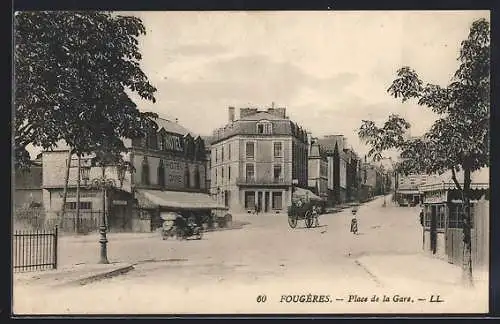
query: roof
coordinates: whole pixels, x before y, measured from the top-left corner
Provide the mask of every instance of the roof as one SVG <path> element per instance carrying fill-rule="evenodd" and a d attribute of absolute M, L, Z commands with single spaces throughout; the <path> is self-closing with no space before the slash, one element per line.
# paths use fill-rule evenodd
<path fill-rule="evenodd" d="M 165 131 L 177 134 L 185 135 L 190 134 L 194 137 L 197 137 L 198 135 L 193 133 L 189 130 L 178 123 L 164 118 L 159 117 L 154 119 L 156 123 L 158 126 L 158 132 L 161 128 L 165 129 Z"/>
<path fill-rule="evenodd" d="M 139 205 L 147 208 L 164 207 L 178 209 L 189 209 L 193 210 L 198 209 L 227 209 L 224 205 L 219 204 L 207 194 L 204 193 L 194 192 L 166 191 L 156 190 L 147 190 L 137 189 Z"/>
<path fill-rule="evenodd" d="M 189 130 L 178 123 L 161 117 L 157 118 L 154 118 L 154 120 L 158 126 L 158 130 L 159 132 L 162 128 L 166 131 L 171 133 L 183 135 L 191 134 L 192 137 L 195 138 L 200 135 L 193 133 Z M 59 140 L 53 150 L 54 151 L 66 151 L 70 148 L 64 140 Z M 122 139 L 126 147 L 131 145 L 130 139 Z"/>
<path fill-rule="evenodd" d="M 289 120 L 286 118 L 282 118 L 266 111 L 259 111 L 257 113 L 245 116 L 244 117 L 239 119 L 240 120 L 258 121 L 261 120 Z"/>
<path fill-rule="evenodd" d="M 471 174 L 471 180 L 472 184 L 477 183 L 489 183 L 489 168 L 483 168 Z M 453 182 L 451 170 L 440 175 L 429 176 L 426 184 L 449 183 Z M 464 175 L 463 171 L 458 171 L 460 172 L 456 172 L 456 178 L 459 183 L 464 183 Z"/>

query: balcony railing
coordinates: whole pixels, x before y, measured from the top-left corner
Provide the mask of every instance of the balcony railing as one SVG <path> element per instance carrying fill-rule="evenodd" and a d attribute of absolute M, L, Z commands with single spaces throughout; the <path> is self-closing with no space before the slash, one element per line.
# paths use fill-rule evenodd
<path fill-rule="evenodd" d="M 249 177 L 247 178 L 238 178 L 236 181 L 238 185 L 277 185 L 281 186 L 286 185 L 290 185 L 292 184 L 291 180 L 287 180 L 283 178 L 264 177 L 262 178 Z"/>

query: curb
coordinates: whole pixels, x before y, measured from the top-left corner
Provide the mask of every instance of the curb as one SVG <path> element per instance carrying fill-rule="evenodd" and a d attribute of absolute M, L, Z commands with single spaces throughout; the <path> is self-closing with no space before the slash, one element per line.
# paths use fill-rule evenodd
<path fill-rule="evenodd" d="M 126 265 L 128 266 L 123 266 L 116 269 L 101 272 L 97 274 L 81 278 L 67 282 L 57 285 L 58 286 L 69 286 L 78 285 L 80 286 L 106 279 L 107 279 L 128 273 L 134 269 L 134 265 Z"/>

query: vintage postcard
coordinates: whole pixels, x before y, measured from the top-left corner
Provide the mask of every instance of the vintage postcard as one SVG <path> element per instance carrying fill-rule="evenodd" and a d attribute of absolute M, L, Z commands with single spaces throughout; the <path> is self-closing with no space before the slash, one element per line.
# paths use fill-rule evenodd
<path fill-rule="evenodd" d="M 18 11 L 14 17 L 14 138 L 15 166 L 12 233 L 13 315 L 50 314 L 165 314 L 397 314 L 488 313 L 489 298 L 489 228 L 490 11 L 331 11 L 163 11 L 123 12 L 85 11 Z"/>

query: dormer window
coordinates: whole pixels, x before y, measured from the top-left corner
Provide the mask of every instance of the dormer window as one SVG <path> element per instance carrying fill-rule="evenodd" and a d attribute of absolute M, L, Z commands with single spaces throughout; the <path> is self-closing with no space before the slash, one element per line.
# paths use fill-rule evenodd
<path fill-rule="evenodd" d="M 262 120 L 257 123 L 257 133 L 260 134 L 272 134 L 272 124 L 271 122 L 266 120 Z"/>

